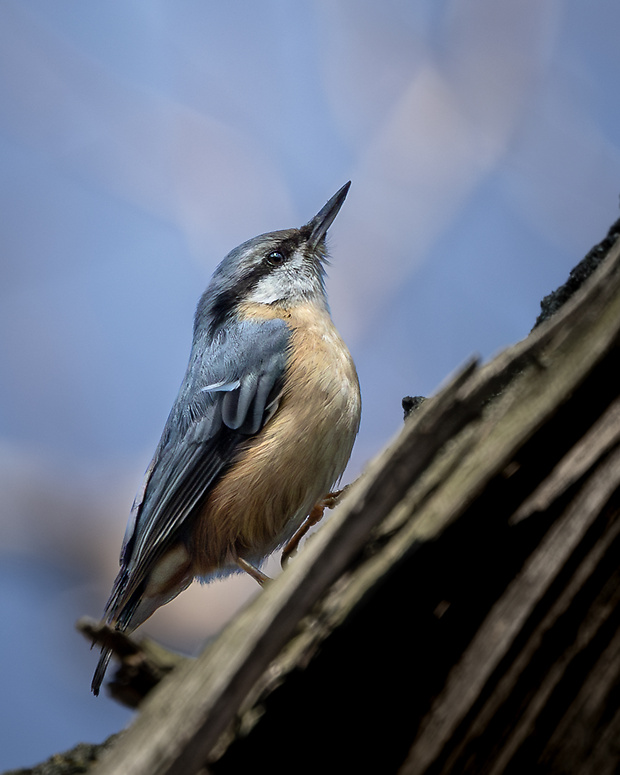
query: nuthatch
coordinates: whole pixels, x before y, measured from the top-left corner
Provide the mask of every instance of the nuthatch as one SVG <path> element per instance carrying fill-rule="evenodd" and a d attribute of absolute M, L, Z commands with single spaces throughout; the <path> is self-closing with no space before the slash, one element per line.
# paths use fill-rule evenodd
<path fill-rule="evenodd" d="M 259 567 L 267 556 L 299 535 L 304 522 L 344 473 L 359 426 L 361 402 L 355 365 L 330 316 L 325 290 L 326 233 L 341 208 L 349 188 L 349 182 L 334 195 L 313 219 L 300 228 L 263 234 L 238 246 L 223 259 L 197 306 L 189 365 L 160 441 L 132 507 L 120 558 L 120 569 L 104 612 L 104 621 L 119 631 L 130 633 L 160 607 L 188 587 L 195 576 L 203 580 L 244 570 L 261 583 L 266 579 Z M 103 647 L 91 688 L 98 694 L 112 651 Z"/>

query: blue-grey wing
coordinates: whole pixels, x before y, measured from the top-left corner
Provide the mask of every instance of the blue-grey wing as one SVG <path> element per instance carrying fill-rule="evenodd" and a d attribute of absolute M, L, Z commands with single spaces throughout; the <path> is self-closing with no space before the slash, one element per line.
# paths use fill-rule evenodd
<path fill-rule="evenodd" d="M 184 531 L 191 528 L 192 518 L 225 467 L 231 460 L 239 443 L 259 431 L 275 411 L 284 376 L 291 331 L 281 319 L 262 321 L 248 320 L 230 324 L 212 337 L 195 338 L 187 372 L 142 486 L 134 502 L 121 555 L 121 569 L 106 609 L 109 620 L 115 618 L 145 581 L 156 562 Z"/>

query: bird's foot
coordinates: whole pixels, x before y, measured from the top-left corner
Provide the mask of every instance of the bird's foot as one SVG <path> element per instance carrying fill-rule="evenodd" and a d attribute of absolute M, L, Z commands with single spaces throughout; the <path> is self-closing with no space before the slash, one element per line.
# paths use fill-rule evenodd
<path fill-rule="evenodd" d="M 238 566 L 262 586 L 270 580 L 272 580 L 260 570 L 242 557 L 237 557 L 236 562 Z"/>
<path fill-rule="evenodd" d="M 301 539 L 305 536 L 309 529 L 323 519 L 325 508 L 333 509 L 338 503 L 349 486 L 349 484 L 342 489 L 329 493 L 316 504 L 310 513 L 284 547 L 281 559 L 281 566 L 284 568 L 292 556 L 296 554 Z"/>

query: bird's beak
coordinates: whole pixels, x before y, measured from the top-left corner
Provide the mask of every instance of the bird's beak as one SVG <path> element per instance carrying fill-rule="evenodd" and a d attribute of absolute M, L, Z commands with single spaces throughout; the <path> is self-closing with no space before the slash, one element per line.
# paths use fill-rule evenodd
<path fill-rule="evenodd" d="M 351 184 L 350 180 L 331 198 L 313 219 L 307 223 L 305 228 L 310 230 L 310 234 L 307 243 L 312 249 L 316 248 L 324 238 L 327 232 L 337 215 L 346 197 Z"/>

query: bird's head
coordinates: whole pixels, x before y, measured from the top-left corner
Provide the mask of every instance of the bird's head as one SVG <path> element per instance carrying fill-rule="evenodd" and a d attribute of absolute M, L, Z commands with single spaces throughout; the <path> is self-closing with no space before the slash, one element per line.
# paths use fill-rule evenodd
<path fill-rule="evenodd" d="M 208 324 L 212 332 L 239 309 L 242 304 L 278 305 L 287 308 L 307 301 L 327 308 L 324 281 L 324 265 L 327 260 L 325 235 L 338 213 L 347 195 L 350 186 L 349 182 L 340 189 L 312 219 L 302 227 L 267 233 L 251 239 L 232 250 L 223 260 L 215 271 L 211 281 L 199 303 L 196 315 L 196 325 Z"/>

